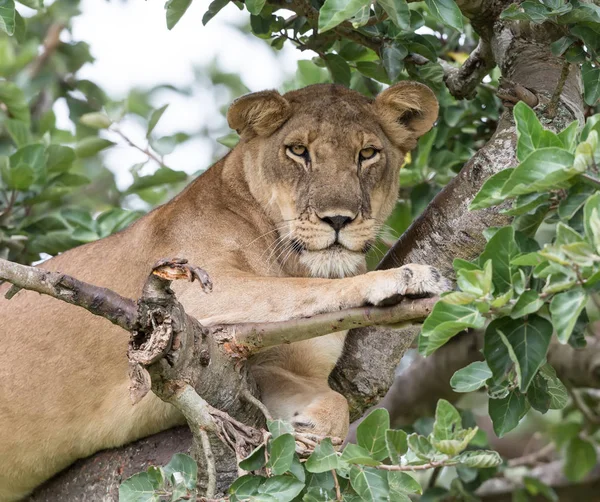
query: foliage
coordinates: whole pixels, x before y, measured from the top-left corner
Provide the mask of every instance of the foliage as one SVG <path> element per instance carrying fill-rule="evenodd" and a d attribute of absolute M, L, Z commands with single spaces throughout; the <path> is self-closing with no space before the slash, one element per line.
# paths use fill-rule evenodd
<path fill-rule="evenodd" d="M 151 466 L 146 471 L 133 475 L 121 484 L 119 488 L 119 502 L 158 502 L 162 500 L 176 501 L 181 500 L 195 500 L 198 468 L 196 463 L 190 456 L 179 453 L 173 456 L 167 465 L 161 467 Z"/>
<path fill-rule="evenodd" d="M 594 302 L 600 283 L 600 181 L 598 174 L 600 115 L 591 116 L 580 133 L 575 122 L 558 134 L 544 128 L 533 110 L 520 101 L 514 108 L 518 137 L 517 155 L 520 162 L 514 169 L 507 169 L 488 179 L 471 205 L 472 210 L 502 204 L 502 211 L 515 216 L 512 226 L 487 230 L 488 244 L 477 261 L 454 260 L 459 290 L 444 295 L 424 324 L 419 341 L 419 351 L 429 355 L 465 328 L 482 328 L 486 325 L 483 354 L 486 361 L 474 363 L 456 373 L 450 382 L 456 392 L 469 392 L 485 387 L 489 398 L 489 413 L 499 438 L 516 427 L 531 407 L 541 413 L 565 408 L 568 402 L 567 390 L 546 360 L 553 333 L 560 344 L 585 345 L 585 331 L 591 318 L 597 317 Z M 573 434 L 566 442 L 566 475 L 573 480 L 581 479 L 596 463 L 596 451 L 582 427 L 576 425 Z"/>
<path fill-rule="evenodd" d="M 461 415 L 450 403 L 442 399 L 438 404 L 432 431 L 427 435 L 391 429 L 388 412 L 383 409 L 374 410 L 359 426 L 357 432 L 357 444 L 348 444 L 341 450 L 335 448 L 329 438 L 323 440 L 309 453 L 297 446 L 291 425 L 278 420 L 268 423 L 269 432 L 265 443 L 240 462 L 240 468 L 251 472 L 238 478 L 229 488 L 229 500 L 233 502 L 254 501 L 282 502 L 301 501 L 310 502 L 334 500 L 355 501 L 410 501 L 409 495 L 423 493 L 420 483 L 409 472 L 452 466 L 467 470 L 482 469 L 491 472 L 503 462 L 496 452 L 474 448 L 477 427 L 463 428 Z M 158 500 L 171 494 L 164 484 L 169 480 L 177 488 L 176 478 L 188 488 L 196 472 L 190 465 L 191 458 L 184 455 L 176 455 L 165 468 L 151 467 L 148 472 L 134 475 L 122 484 L 120 490 L 120 502 L 127 502 L 141 500 Z M 174 472 L 175 457 L 180 458 L 181 474 Z M 173 493 L 172 500 L 179 500 Z M 453 490 L 446 492 L 451 497 Z"/>

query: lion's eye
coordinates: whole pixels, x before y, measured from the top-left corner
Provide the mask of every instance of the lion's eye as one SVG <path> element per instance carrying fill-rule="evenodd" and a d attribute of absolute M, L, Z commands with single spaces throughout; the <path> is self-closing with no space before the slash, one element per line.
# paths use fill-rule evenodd
<path fill-rule="evenodd" d="M 364 148 L 360 151 L 359 156 L 361 161 L 363 160 L 367 160 L 372 158 L 379 152 L 375 148 L 369 147 L 368 148 Z"/>
<path fill-rule="evenodd" d="M 303 156 L 307 153 L 307 149 L 305 146 L 301 145 L 293 145 L 288 147 L 288 150 L 294 155 L 299 156 Z"/>

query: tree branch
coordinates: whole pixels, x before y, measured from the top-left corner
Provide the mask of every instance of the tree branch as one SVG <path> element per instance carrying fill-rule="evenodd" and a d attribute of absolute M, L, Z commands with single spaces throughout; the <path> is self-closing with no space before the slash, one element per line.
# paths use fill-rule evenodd
<path fill-rule="evenodd" d="M 367 307 L 355 308 L 285 321 L 268 323 L 247 323 L 214 326 L 209 329 L 221 344 L 227 344 L 227 350 L 232 356 L 247 357 L 264 348 L 305 340 L 339 331 L 378 324 L 394 324 L 424 319 L 431 311 L 438 298 L 434 297 L 416 300 L 405 299 L 398 305 L 387 307 Z M 0 259 L 0 278 L 11 283 L 19 289 L 32 290 L 84 308 L 94 314 L 104 317 L 128 331 L 136 329 L 137 308 L 134 301 L 119 295 L 110 290 L 89 284 L 62 273 L 45 271 L 41 268 L 31 267 Z M 206 292 L 210 291 L 212 286 L 206 273 L 196 267 L 187 265 L 187 259 L 163 260 L 156 264 L 144 287 L 143 297 L 147 299 L 164 295 L 165 282 L 183 278 L 199 280 Z M 161 356 L 166 347 L 162 344 L 135 354 L 139 361 L 149 364 Z M 6 297 L 11 297 L 15 294 L 11 288 Z"/>
<path fill-rule="evenodd" d="M 6 293 L 6 297 L 10 299 L 20 289 L 25 289 L 48 295 L 74 305 L 80 306 L 94 314 L 104 317 L 113 323 L 128 331 L 134 329 L 137 307 L 133 300 L 121 296 L 111 290 L 88 284 L 65 274 L 47 271 L 40 268 L 31 267 L 0 259 L 0 280 L 7 281 L 15 286 Z"/>

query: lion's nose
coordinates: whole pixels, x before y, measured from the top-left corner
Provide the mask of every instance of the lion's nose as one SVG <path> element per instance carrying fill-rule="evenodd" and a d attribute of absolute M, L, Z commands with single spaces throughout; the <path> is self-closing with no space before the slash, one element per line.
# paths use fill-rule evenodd
<path fill-rule="evenodd" d="M 353 220 L 353 218 L 347 216 L 338 215 L 334 216 L 321 217 L 321 220 L 329 225 L 337 232 L 338 232 Z"/>

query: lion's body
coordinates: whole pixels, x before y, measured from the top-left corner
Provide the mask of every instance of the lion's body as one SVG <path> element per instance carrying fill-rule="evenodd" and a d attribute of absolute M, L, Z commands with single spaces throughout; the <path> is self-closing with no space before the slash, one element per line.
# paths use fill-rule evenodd
<path fill-rule="evenodd" d="M 399 293 L 443 289 L 438 276 L 427 269 L 412 268 L 408 279 L 396 270 L 357 275 L 364 271 L 364 248 L 393 207 L 396 198 L 398 171 L 404 152 L 412 146 L 420 131 L 404 134 L 408 147 L 398 146 L 388 138 L 371 107 L 376 105 L 357 94 L 335 86 L 322 86 L 281 96 L 261 95 L 264 117 L 250 116 L 255 104 L 242 101 L 233 105 L 229 120 L 242 134 L 242 143 L 171 201 L 114 236 L 76 248 L 42 264 L 44 268 L 61 271 L 87 282 L 112 289 L 123 296 L 137 298 L 153 263 L 164 257 L 183 257 L 208 271 L 215 287 L 212 293 L 204 296 L 196 287 L 178 283 L 173 286 L 186 311 L 204 324 L 273 321 L 373 303 Z M 117 446 L 183 422 L 174 408 L 150 394 L 134 407 L 129 400 L 126 349 L 129 336 L 123 330 L 79 308 L 23 290 L 10 301 L 0 299 L 0 501 L 17 500 L 64 467 L 103 448 Z M 266 404 L 276 416 L 293 421 L 297 427 L 325 434 L 344 435 L 348 419 L 345 399 L 327 386 L 327 377 L 341 354 L 345 334 L 341 333 L 265 351 L 251 362 Z M 382 150 L 379 172 L 363 179 L 347 165 L 366 142 Z M 302 171 L 279 145 L 295 134 L 294 142 L 308 145 L 312 164 Z M 335 231 L 333 241 L 324 220 L 333 214 L 346 214 L 354 218 L 344 231 Z M 290 110 L 270 111 L 274 100 L 287 98 Z M 306 108 L 314 117 L 302 126 Z M 353 150 L 345 160 L 338 150 Z M 289 172 L 274 169 L 284 163 Z"/>

